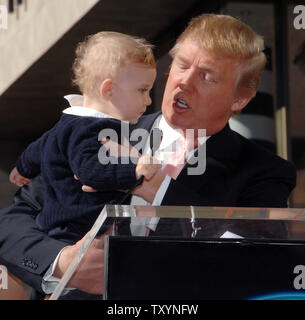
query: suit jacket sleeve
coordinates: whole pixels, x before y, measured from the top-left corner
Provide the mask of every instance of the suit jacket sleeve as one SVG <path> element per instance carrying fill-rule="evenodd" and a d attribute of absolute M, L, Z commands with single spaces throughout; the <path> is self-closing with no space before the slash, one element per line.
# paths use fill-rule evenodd
<path fill-rule="evenodd" d="M 296 183 L 296 170 L 293 164 L 287 161 L 283 161 L 281 166 L 276 166 L 268 168 L 265 173 L 258 174 L 250 179 L 243 181 L 240 178 L 240 184 L 235 185 L 230 188 L 230 183 L 227 189 L 223 187 L 225 179 L 220 184 L 216 184 L 217 180 L 216 178 L 209 180 L 209 183 L 201 188 L 191 188 L 196 183 L 192 183 L 192 178 L 184 176 L 184 179 L 172 180 L 162 200 L 162 205 L 179 205 L 183 206 L 187 205 L 200 206 L 221 206 L 244 207 L 259 207 L 263 208 L 267 207 L 271 208 L 282 207 L 287 207 L 288 198 Z M 213 179 L 215 182 L 215 187 L 213 187 Z M 204 180 L 204 176 L 200 179 Z"/>
<path fill-rule="evenodd" d="M 42 279 L 46 270 L 54 260 L 61 249 L 67 245 L 66 243 L 50 238 L 44 233 L 38 230 L 36 226 L 35 219 L 41 208 L 43 195 L 42 186 L 39 176 L 31 181 L 29 185 L 19 189 L 14 198 L 13 205 L 0 211 L 0 263 L 6 265 L 9 271 L 17 277 L 38 291 L 43 292 L 41 287 Z"/>
<path fill-rule="evenodd" d="M 262 177 L 258 176 L 251 180 L 249 182 L 244 188 L 241 193 L 238 199 L 238 206 L 243 207 L 280 208 L 280 207 L 284 208 L 287 207 L 290 194 L 294 188 L 296 184 L 296 171 L 295 167 L 292 163 L 287 161 L 283 161 L 281 166 L 277 166 L 270 168 L 270 172 L 266 177 Z"/>

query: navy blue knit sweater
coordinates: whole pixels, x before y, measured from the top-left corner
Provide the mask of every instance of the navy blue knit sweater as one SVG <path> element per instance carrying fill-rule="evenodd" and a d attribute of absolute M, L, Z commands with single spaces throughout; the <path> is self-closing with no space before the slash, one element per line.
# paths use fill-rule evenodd
<path fill-rule="evenodd" d="M 49 235 L 69 241 L 75 241 L 84 235 L 90 228 L 105 204 L 113 200 L 119 200 L 123 193 L 117 190 L 131 188 L 136 182 L 134 159 L 125 159 L 124 163 L 128 160 L 129 164 L 121 164 L 119 159 L 119 164 L 102 165 L 98 159 L 98 153 L 102 145 L 98 138 L 100 131 L 106 128 L 114 129 L 118 136 L 118 142 L 121 142 L 121 125 L 129 126 L 127 124 L 115 119 L 105 118 L 85 117 L 63 114 L 59 122 L 36 141 L 29 145 L 18 160 L 16 165 L 19 172 L 27 178 L 32 178 L 40 174 L 45 184 L 45 201 L 42 210 L 36 219 L 38 227 L 44 231 L 48 231 Z M 82 191 L 82 185 L 89 185 L 101 192 L 87 193 Z M 74 173 L 80 179 L 74 180 Z"/>

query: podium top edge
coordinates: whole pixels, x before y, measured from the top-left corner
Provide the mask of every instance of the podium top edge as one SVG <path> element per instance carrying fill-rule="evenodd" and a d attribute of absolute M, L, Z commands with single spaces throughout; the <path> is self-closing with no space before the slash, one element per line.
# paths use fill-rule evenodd
<path fill-rule="evenodd" d="M 290 220 L 301 221 L 305 220 L 305 208 L 261 208 L 239 207 L 216 207 L 182 206 L 149 206 L 127 205 L 108 205 L 107 203 L 105 210 L 107 217 L 125 218 L 129 217 L 138 218 L 172 218 L 181 219 L 185 218 L 196 219 L 204 219 L 208 218 L 213 219 L 237 219 L 260 220 Z"/>

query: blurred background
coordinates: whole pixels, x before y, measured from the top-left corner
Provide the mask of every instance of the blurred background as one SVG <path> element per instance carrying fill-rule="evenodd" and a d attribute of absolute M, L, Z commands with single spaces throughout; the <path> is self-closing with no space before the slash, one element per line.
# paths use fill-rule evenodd
<path fill-rule="evenodd" d="M 77 88 L 71 86 L 71 68 L 77 43 L 83 40 L 85 36 L 104 30 L 110 30 L 127 33 L 144 37 L 155 45 L 155 52 L 158 62 L 158 77 L 152 93 L 153 103 L 148 112 L 160 110 L 162 95 L 170 62 L 168 52 L 177 37 L 192 17 L 204 13 L 226 13 L 240 18 L 265 38 L 266 52 L 268 60 L 257 95 L 239 116 L 234 116 L 230 121 L 232 129 L 253 140 L 281 156 L 294 162 L 298 170 L 298 182 L 290 200 L 290 207 L 305 207 L 305 19 L 294 13 L 294 8 L 304 1 L 253 1 L 193 0 L 51 0 L 0 0 L 0 6 L 8 11 L 7 28 L 0 27 L 0 208 L 9 205 L 17 188 L 8 182 L 8 174 L 15 164 L 16 159 L 28 144 L 54 125 L 67 105 L 62 96 L 71 93 L 78 93 Z M 295 28 L 296 21 L 300 28 Z"/>

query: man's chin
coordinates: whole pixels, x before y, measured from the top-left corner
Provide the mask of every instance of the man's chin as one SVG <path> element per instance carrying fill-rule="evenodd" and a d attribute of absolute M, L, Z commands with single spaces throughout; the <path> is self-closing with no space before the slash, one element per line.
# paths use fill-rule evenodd
<path fill-rule="evenodd" d="M 173 113 L 166 117 L 165 118 L 167 122 L 172 128 L 177 129 L 184 129 L 186 128 L 186 124 L 185 120 L 181 115 L 176 113 Z"/>

